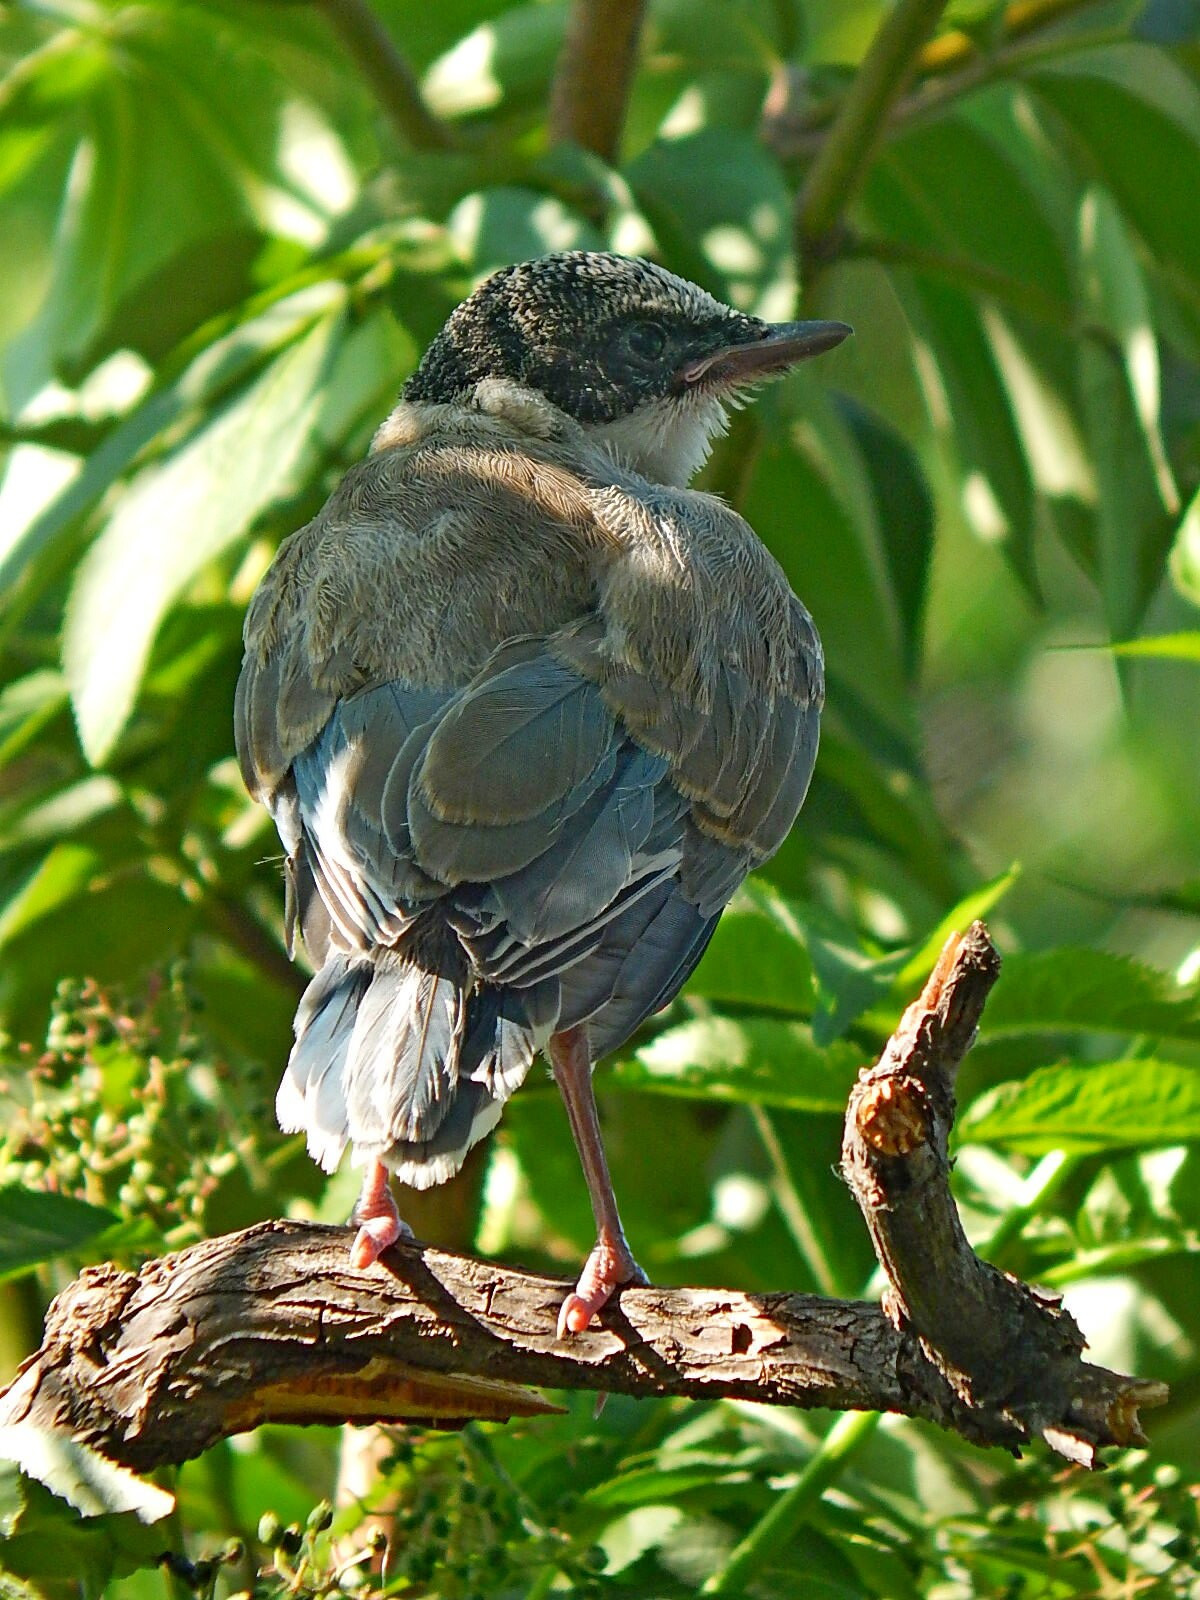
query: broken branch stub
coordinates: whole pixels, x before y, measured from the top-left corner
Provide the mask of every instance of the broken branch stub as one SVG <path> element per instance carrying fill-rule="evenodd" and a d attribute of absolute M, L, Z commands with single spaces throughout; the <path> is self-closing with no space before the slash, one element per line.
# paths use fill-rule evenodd
<path fill-rule="evenodd" d="M 1136 1411 L 1165 1401 L 1166 1387 L 1113 1374 L 1081 1360 L 1086 1341 L 1058 1295 L 1030 1286 L 982 1260 L 971 1249 L 950 1191 L 949 1141 L 955 1112 L 954 1085 L 958 1067 L 974 1039 L 987 996 L 1001 964 L 984 925 L 978 921 L 964 934 L 950 937 L 919 999 L 909 1006 L 876 1065 L 861 1072 L 848 1103 L 842 1154 L 843 1172 L 867 1223 L 888 1284 L 882 1304 L 897 1329 L 915 1333 L 923 1351 L 969 1410 L 1011 1423 L 1015 1443 L 1040 1435 L 1058 1452 L 1090 1467 L 1101 1445 L 1144 1443 Z"/>

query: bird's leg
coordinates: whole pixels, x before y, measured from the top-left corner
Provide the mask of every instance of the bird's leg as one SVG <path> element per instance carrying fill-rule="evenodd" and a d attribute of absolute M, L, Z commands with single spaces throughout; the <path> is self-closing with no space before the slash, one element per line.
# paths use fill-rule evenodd
<path fill-rule="evenodd" d="M 582 1164 L 597 1227 L 597 1241 L 582 1270 L 575 1290 L 566 1298 L 559 1314 L 557 1331 L 560 1338 L 584 1331 L 620 1285 L 648 1281 L 634 1258 L 624 1237 L 602 1141 L 592 1083 L 589 1052 L 584 1028 L 578 1026 L 551 1036 L 548 1052 Z"/>
<path fill-rule="evenodd" d="M 411 1231 L 400 1217 L 396 1202 L 390 1190 L 388 1169 L 381 1161 L 370 1161 L 366 1167 L 362 1188 L 351 1219 L 359 1228 L 351 1248 L 350 1259 L 352 1268 L 363 1270 L 369 1267 L 392 1245 L 402 1237 L 411 1237 Z"/>

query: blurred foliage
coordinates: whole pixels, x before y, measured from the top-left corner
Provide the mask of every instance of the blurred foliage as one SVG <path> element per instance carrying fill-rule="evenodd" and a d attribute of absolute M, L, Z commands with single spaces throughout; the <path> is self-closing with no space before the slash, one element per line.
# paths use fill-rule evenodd
<path fill-rule="evenodd" d="M 971 1237 L 992 1260 L 1065 1291 L 1100 1360 L 1173 1382 L 1172 1407 L 1148 1419 L 1154 1445 L 1087 1479 L 1036 1452 L 1016 1463 L 897 1418 L 828 1420 L 737 1405 L 569 1401 L 566 1416 L 459 1435 L 398 1435 L 368 1498 L 335 1509 L 338 1434 L 264 1429 L 181 1470 L 171 1517 L 159 1490 L 23 1436 L 0 1441 L 0 1595 L 145 1600 L 187 1595 L 642 1596 L 1198 1596 L 1200 1112 L 1200 14 L 1191 0 L 955 0 L 920 56 L 830 234 L 797 244 L 797 204 L 885 13 L 878 0 L 651 0 L 618 165 L 549 138 L 546 107 L 568 15 L 563 0 L 374 0 L 435 121 L 403 115 L 403 64 L 353 43 L 362 0 L 15 0 L 0 17 L 0 1016 L 0 1345 L 8 1369 L 34 1344 L 45 1298 L 85 1260 L 136 1260 L 281 1211 L 339 1221 L 352 1204 L 353 1174 L 326 1179 L 273 1126 L 270 1103 L 301 978 L 283 958 L 278 844 L 237 778 L 229 723 L 244 606 L 280 538 L 314 512 L 385 413 L 420 351 L 478 275 L 508 260 L 575 245 L 649 253 L 747 310 L 849 319 L 856 339 L 739 412 L 704 481 L 747 513 L 819 620 L 831 669 L 818 777 L 794 838 L 732 908 L 684 997 L 599 1078 L 615 1181 L 637 1253 L 659 1280 L 873 1293 L 871 1249 L 834 1168 L 846 1085 L 886 1035 L 952 926 L 987 913 L 1008 957 L 963 1081 L 956 1186 Z M 591 1217 L 560 1107 L 539 1079 L 509 1107 L 477 1194 L 453 1203 L 458 1244 L 566 1273 L 590 1244 Z"/>

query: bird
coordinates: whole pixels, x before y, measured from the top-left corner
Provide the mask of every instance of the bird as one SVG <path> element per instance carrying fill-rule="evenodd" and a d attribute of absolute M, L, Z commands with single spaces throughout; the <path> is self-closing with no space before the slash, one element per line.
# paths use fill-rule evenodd
<path fill-rule="evenodd" d="M 364 1171 L 350 1264 L 364 1271 L 406 1233 L 389 1179 L 421 1189 L 450 1180 L 543 1053 L 562 1095 L 596 1220 L 596 1243 L 558 1314 L 559 1339 L 583 1333 L 621 1286 L 646 1282 L 623 1232 L 601 1135 L 591 1070 L 682 989 L 738 884 L 780 847 L 803 803 L 815 761 L 824 688 L 823 652 L 811 617 L 748 522 L 717 496 L 688 487 L 730 418 L 761 383 L 840 343 L 852 329 L 835 321 L 764 322 L 650 261 L 605 252 L 563 251 L 499 269 L 456 307 L 406 382 L 364 459 L 349 469 L 317 516 L 282 542 L 248 609 L 235 706 L 236 747 L 248 792 L 270 810 L 285 851 L 284 919 L 289 957 L 301 939 L 314 972 L 301 998 L 275 1111 L 284 1132 L 305 1134 L 311 1157 L 332 1172 L 349 1146 Z"/>

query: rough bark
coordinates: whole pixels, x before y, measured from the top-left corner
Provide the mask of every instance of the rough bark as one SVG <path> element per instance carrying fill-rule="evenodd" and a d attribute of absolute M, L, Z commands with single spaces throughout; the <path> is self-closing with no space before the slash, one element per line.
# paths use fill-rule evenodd
<path fill-rule="evenodd" d="M 752 1295 L 725 1289 L 627 1289 L 588 1333 L 560 1342 L 554 1324 L 567 1283 L 415 1244 L 399 1245 L 366 1274 L 348 1267 L 349 1229 L 279 1220 L 207 1242 L 129 1273 L 107 1265 L 87 1269 L 53 1302 L 42 1345 L 0 1399 L 0 1424 L 25 1420 L 65 1430 L 138 1471 L 191 1458 L 219 1439 L 263 1422 L 457 1422 L 469 1417 L 506 1417 L 554 1409 L 530 1386 L 700 1398 L 733 1397 L 801 1407 L 890 1410 L 933 1420 L 975 1441 L 1015 1447 L 1038 1435 L 1070 1459 L 1092 1462 L 1097 1447 L 1141 1442 L 1137 1408 L 1162 1402 L 1166 1389 L 1085 1364 L 1079 1329 L 1055 1301 L 978 1260 L 966 1242 L 948 1187 L 954 1072 L 972 1038 L 999 961 L 980 923 L 951 941 L 921 998 L 910 1007 L 876 1067 L 861 1073 L 847 1115 L 843 1162 L 891 1284 L 883 1308 L 798 1294 Z"/>

